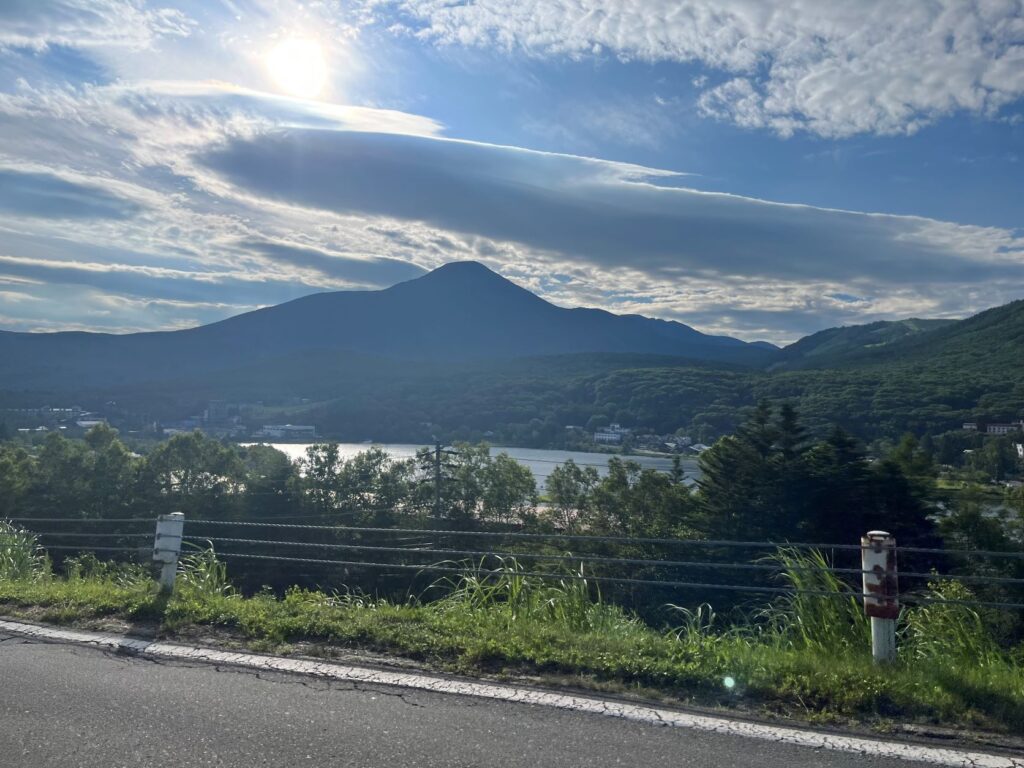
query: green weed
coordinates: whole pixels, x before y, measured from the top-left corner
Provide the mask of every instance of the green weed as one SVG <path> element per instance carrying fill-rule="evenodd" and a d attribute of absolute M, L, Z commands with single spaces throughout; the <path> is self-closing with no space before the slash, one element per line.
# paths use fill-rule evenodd
<path fill-rule="evenodd" d="M 49 575 L 51 569 L 49 559 L 44 550 L 39 546 L 37 538 L 30 533 L 8 522 L 0 520 L 0 579 L 11 580 L 39 579 Z"/>

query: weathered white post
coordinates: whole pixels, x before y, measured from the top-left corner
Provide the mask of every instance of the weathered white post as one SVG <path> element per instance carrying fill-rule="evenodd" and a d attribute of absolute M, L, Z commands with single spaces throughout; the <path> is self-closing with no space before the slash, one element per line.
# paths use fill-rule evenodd
<path fill-rule="evenodd" d="M 896 660 L 896 620 L 899 614 L 897 565 L 895 538 L 885 531 L 871 531 L 861 538 L 863 595 L 865 613 L 870 617 L 871 625 L 873 659 L 877 663 L 888 663 Z"/>
<path fill-rule="evenodd" d="M 183 535 L 184 514 L 180 512 L 176 512 L 166 515 L 162 515 L 157 518 L 157 523 L 153 551 L 153 560 L 162 564 L 159 582 L 163 592 L 171 592 L 174 586 Z"/>

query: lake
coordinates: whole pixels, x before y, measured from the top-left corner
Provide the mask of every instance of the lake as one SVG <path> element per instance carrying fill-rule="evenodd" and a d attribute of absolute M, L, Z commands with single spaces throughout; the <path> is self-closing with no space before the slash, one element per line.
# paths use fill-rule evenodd
<path fill-rule="evenodd" d="M 612 456 L 608 454 L 576 451 L 548 450 L 491 446 L 491 455 L 506 454 L 528 467 L 532 472 L 540 490 L 544 490 L 547 478 L 555 467 L 571 459 L 578 465 L 595 467 L 601 477 L 608 474 L 607 462 Z M 339 452 L 342 457 L 349 458 L 372 447 L 378 447 L 397 459 L 414 457 L 421 447 L 433 447 L 413 444 L 387 444 L 339 443 Z M 637 462 L 644 468 L 667 472 L 672 470 L 672 459 L 663 457 L 637 456 L 619 456 L 622 458 Z M 303 457 L 309 444 L 285 443 L 267 443 L 290 457 L 293 461 Z M 682 463 L 686 483 L 692 483 L 701 475 L 695 458 L 683 458 Z"/>

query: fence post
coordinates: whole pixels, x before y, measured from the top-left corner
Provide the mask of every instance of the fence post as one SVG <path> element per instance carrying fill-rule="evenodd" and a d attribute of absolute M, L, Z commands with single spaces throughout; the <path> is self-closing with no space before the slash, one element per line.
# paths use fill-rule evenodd
<path fill-rule="evenodd" d="M 896 620 L 899 614 L 897 565 L 896 560 L 896 543 L 894 537 L 884 531 L 870 531 L 861 539 L 863 596 L 865 613 L 871 618 L 872 654 L 875 663 L 888 663 L 896 660 Z"/>
<path fill-rule="evenodd" d="M 162 515 L 157 518 L 156 530 L 153 551 L 153 560 L 162 564 L 159 582 L 163 592 L 171 592 L 174 586 L 183 535 L 184 514 L 180 512 L 176 512 L 166 515 Z"/>

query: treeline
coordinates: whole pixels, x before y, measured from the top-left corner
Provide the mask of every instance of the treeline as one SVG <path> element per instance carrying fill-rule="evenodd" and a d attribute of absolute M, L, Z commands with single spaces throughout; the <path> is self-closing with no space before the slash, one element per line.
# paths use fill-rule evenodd
<path fill-rule="evenodd" d="M 699 540 L 792 541 L 855 544 L 867 529 L 888 529 L 902 545 L 1020 550 L 1024 515 L 995 517 L 976 501 L 940 508 L 933 454 L 909 435 L 884 457 L 870 461 L 858 441 L 838 426 L 824 439 L 813 438 L 789 405 L 776 411 L 763 402 L 733 435 L 720 440 L 701 456 L 702 477 L 694 488 L 685 483 L 681 469 L 668 473 L 644 469 L 637 463 L 612 456 L 607 475 L 569 461 L 551 471 L 542 500 L 530 470 L 506 455 L 491 456 L 486 446 L 462 444 L 438 458 L 426 449 L 413 459 L 397 460 L 375 447 L 346 459 L 333 444 L 316 445 L 297 464 L 269 445 L 243 447 L 214 440 L 198 432 L 176 435 L 143 455 L 133 454 L 109 426 L 96 426 L 80 441 L 53 432 L 33 451 L 11 442 L 0 443 L 0 518 L 64 518 L 69 522 L 55 530 L 89 532 L 79 521 L 100 518 L 147 518 L 181 509 L 190 520 L 269 522 L 423 530 L 424 536 L 408 546 L 440 546 L 432 530 L 525 531 Z M 242 582 L 250 588 L 324 583 L 322 570 L 283 563 L 245 569 Z M 297 542 L 394 546 L 392 537 L 367 533 L 323 537 L 319 532 L 298 529 L 279 534 Z M 374 590 L 395 590 L 408 583 L 408 575 L 387 580 L 354 566 L 334 575 L 335 581 Z M 910 570 L 976 571 L 976 561 L 919 556 Z M 663 559 L 666 552 L 642 546 L 594 548 L 592 554 Z M 984 564 L 984 573 L 1024 579 L 1024 558 Z M 764 551 L 698 551 L 694 556 L 754 559 Z M 630 593 L 632 601 L 663 605 L 672 597 L 650 589 L 647 594 Z M 190 535 L 217 537 L 216 529 L 189 527 Z M 997 599 L 1015 595 L 1012 589 L 990 589 L 984 593 Z M 575 543 L 543 549 L 549 553 L 577 551 Z M 266 538 L 267 530 L 247 531 L 241 538 Z M 607 567 L 603 573 L 636 576 L 635 572 Z M 394 554 L 373 556 L 387 564 L 402 559 Z"/>
<path fill-rule="evenodd" d="M 192 519 L 245 520 L 320 518 L 367 526 L 438 523 L 464 529 L 509 526 L 642 537 L 693 537 L 853 542 L 868 528 L 883 527 L 916 540 L 933 534 L 928 516 L 932 468 L 919 447 L 902 444 L 890 457 L 870 464 L 855 440 L 838 427 L 824 440 L 812 441 L 791 407 L 785 405 L 777 415 L 763 403 L 734 435 L 722 439 L 701 457 L 702 478 L 694 490 L 684 483 L 682 471 L 657 472 L 620 457 L 610 457 L 607 475 L 569 461 L 555 468 L 547 480 L 546 503 L 542 504 L 532 472 L 505 454 L 491 456 L 486 445 L 458 444 L 438 457 L 424 448 L 416 458 L 398 460 L 376 447 L 344 459 L 335 443 L 312 445 L 299 463 L 267 445 L 240 446 L 212 439 L 198 431 L 173 436 L 143 455 L 133 454 L 109 426 L 97 425 L 78 441 L 54 432 L 33 452 L 10 442 L 0 444 L 0 517 L 118 518 L 152 516 L 182 509 Z"/>

